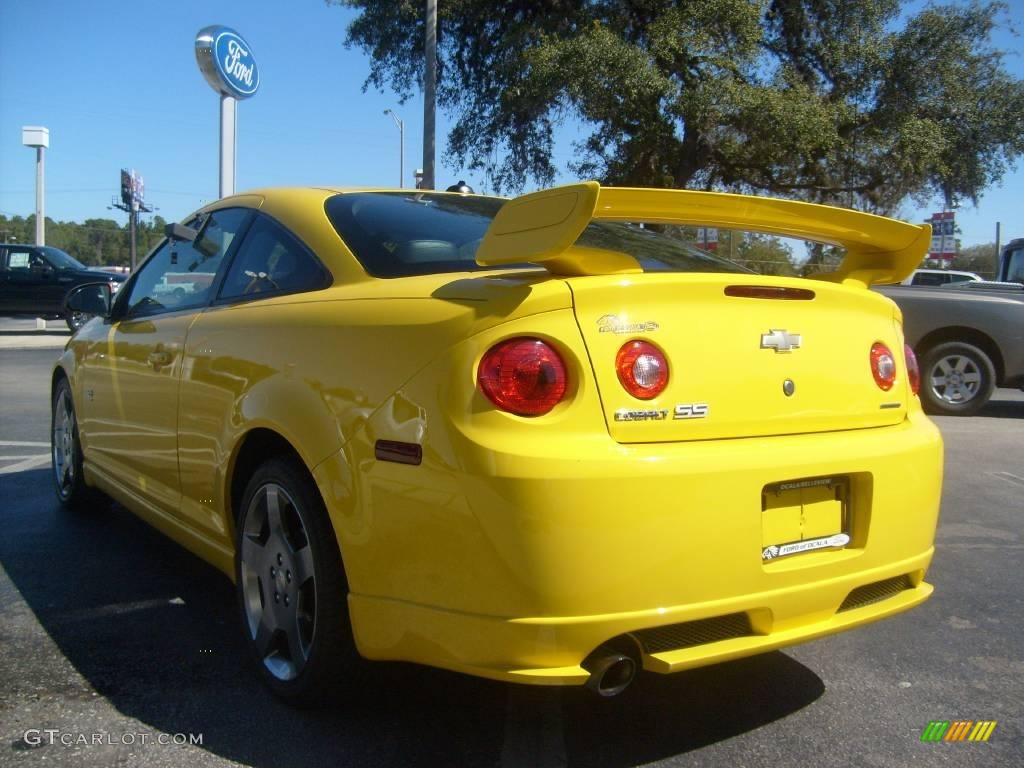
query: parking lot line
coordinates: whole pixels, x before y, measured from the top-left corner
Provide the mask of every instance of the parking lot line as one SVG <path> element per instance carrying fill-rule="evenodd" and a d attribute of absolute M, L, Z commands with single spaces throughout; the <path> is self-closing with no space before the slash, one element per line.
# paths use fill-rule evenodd
<path fill-rule="evenodd" d="M 29 456 L 0 457 L 0 461 L 15 459 L 20 459 L 15 463 L 4 467 L 0 467 L 0 475 L 4 475 L 29 470 L 41 466 L 50 462 L 51 458 L 49 454 L 37 454 L 39 455 Z"/>

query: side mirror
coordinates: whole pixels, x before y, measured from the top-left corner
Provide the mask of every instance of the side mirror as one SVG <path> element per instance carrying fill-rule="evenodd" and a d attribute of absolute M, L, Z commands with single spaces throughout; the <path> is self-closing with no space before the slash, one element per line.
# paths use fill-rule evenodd
<path fill-rule="evenodd" d="M 111 290 L 108 282 L 101 283 L 89 283 L 77 286 L 67 293 L 64 304 L 66 312 L 75 312 L 90 315 L 109 316 L 111 307 Z"/>

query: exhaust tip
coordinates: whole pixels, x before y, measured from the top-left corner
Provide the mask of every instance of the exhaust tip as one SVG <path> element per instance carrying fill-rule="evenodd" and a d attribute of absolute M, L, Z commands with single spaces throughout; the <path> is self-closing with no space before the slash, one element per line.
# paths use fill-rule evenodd
<path fill-rule="evenodd" d="M 623 692 L 633 681 L 637 668 L 636 662 L 628 655 L 603 647 L 589 656 L 582 665 L 590 674 L 585 685 L 601 697 L 613 697 Z"/>

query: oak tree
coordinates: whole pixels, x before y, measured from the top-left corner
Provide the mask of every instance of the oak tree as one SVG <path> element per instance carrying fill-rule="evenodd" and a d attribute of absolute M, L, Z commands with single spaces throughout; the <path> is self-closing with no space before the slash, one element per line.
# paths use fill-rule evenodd
<path fill-rule="evenodd" d="M 517 192 L 529 183 L 550 184 L 560 172 L 553 158 L 560 125 L 580 128 L 568 172 L 608 184 L 752 191 L 890 212 L 909 196 L 976 199 L 1009 169 L 1024 150 L 1024 82 L 1009 74 L 991 36 L 1006 14 L 1002 3 L 982 0 L 916 9 L 894 0 L 438 0 L 438 105 L 454 119 L 445 154 L 450 165 L 486 171 L 494 187 Z M 370 55 L 366 88 L 391 89 L 407 100 L 420 88 L 423 66 L 424 0 L 326 0 L 355 10 L 345 41 Z"/>

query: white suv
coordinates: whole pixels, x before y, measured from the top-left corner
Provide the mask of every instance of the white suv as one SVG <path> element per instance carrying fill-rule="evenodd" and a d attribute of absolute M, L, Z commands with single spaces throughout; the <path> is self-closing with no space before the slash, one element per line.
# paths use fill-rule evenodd
<path fill-rule="evenodd" d="M 982 281 L 983 277 L 971 272 L 934 269 L 917 269 L 899 284 L 906 285 L 933 286 L 941 286 L 951 283 L 975 281 Z"/>

